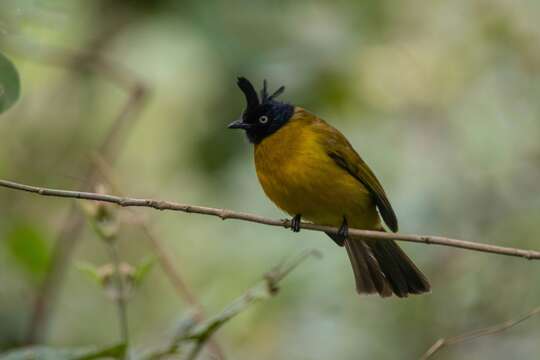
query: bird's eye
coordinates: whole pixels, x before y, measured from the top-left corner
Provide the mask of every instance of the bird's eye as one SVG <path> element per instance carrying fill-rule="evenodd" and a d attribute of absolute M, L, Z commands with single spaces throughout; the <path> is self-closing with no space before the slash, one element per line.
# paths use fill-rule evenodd
<path fill-rule="evenodd" d="M 269 120 L 268 116 L 264 115 L 263 115 L 259 117 L 258 121 L 262 124 L 266 124 Z"/>

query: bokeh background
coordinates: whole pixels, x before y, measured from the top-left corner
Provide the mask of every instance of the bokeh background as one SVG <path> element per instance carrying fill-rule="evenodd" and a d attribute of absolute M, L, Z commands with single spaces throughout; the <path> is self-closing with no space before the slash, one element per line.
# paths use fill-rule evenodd
<path fill-rule="evenodd" d="M 226 124 L 237 117 L 245 104 L 234 78 L 243 74 L 259 85 L 266 77 L 272 89 L 285 84 L 283 99 L 311 110 L 343 131 L 380 178 L 398 215 L 402 232 L 442 235 L 507 246 L 540 249 L 540 1 L 477 0 L 396 2 L 387 0 L 345 1 L 141 1 L 5 0 L 0 3 L 0 49 L 14 60 L 21 74 L 23 96 L 15 107 L 0 117 L 0 178 L 59 188 L 79 188 L 98 145 L 126 100 L 126 95 L 95 71 L 80 71 L 48 64 L 38 55 L 44 48 L 81 50 L 103 54 L 133 71 L 151 90 L 141 115 L 127 132 L 112 172 L 123 193 L 256 213 L 273 218 L 285 217 L 265 197 L 255 176 L 251 147 L 240 133 L 226 130 Z M 437 339 L 518 317 L 540 303 L 539 264 L 527 260 L 434 246 L 402 244 L 434 284 L 432 294 L 403 300 L 356 296 L 346 254 L 320 233 L 289 231 L 246 223 L 193 215 L 148 210 L 137 213 L 147 221 L 208 313 L 216 313 L 287 255 L 311 247 L 322 250 L 324 259 L 305 263 L 285 280 L 280 295 L 243 313 L 218 333 L 217 339 L 230 359 L 416 359 Z M 35 297 L 49 267 L 54 243 L 66 216 L 76 209 L 71 201 L 0 190 L 0 350 L 23 344 Z M 109 263 L 107 249 L 88 225 L 69 260 L 46 336 L 46 343 L 57 346 L 108 344 L 119 338 L 114 307 L 97 284 L 75 268 L 76 262 Z M 129 319 L 132 341 L 141 348 L 161 342 L 188 309 L 158 265 L 154 267 L 129 302 Z M 437 359 L 535 359 L 540 349 L 540 319 L 533 319 L 505 333 L 443 350 Z M 130 212 L 124 212 L 119 246 L 122 259 L 135 264 L 153 252 Z"/>

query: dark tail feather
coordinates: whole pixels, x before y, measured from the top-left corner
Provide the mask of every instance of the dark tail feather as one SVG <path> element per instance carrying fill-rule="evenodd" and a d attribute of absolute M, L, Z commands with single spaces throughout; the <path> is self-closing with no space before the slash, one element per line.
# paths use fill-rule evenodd
<path fill-rule="evenodd" d="M 355 279 L 357 292 L 369 294 L 377 292 L 383 297 L 392 296 L 392 291 L 380 267 L 378 262 L 365 242 L 352 240 L 346 240 L 344 244 L 351 262 Z"/>
<path fill-rule="evenodd" d="M 371 240 L 368 244 L 379 262 L 383 271 L 390 283 L 395 294 L 400 297 L 405 297 L 409 294 L 419 294 L 429 292 L 431 288 L 429 282 L 425 276 L 416 266 L 412 261 L 394 241 L 390 240 Z"/>
<path fill-rule="evenodd" d="M 352 238 L 345 241 L 345 246 L 352 265 L 355 278 L 357 291 L 361 294 L 366 293 L 368 294 L 377 292 L 382 297 L 387 297 L 392 295 L 392 293 L 399 297 L 406 297 L 410 294 L 419 294 L 430 291 L 430 285 L 427 279 L 395 242 L 391 240 L 368 240 L 366 241 Z"/>

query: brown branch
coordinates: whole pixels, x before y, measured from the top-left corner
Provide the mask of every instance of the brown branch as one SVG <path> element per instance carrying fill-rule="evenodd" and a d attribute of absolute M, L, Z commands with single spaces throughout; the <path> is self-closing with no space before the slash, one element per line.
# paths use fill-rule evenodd
<path fill-rule="evenodd" d="M 41 336 L 41 332 L 45 325 L 47 313 L 57 290 L 58 284 L 64 273 L 67 261 L 82 232 L 85 223 L 82 215 L 73 208 L 71 208 L 68 215 L 62 226 L 61 230 L 54 247 L 50 270 L 48 272 L 36 299 L 27 338 L 27 343 L 35 343 Z M 100 147 L 100 153 L 113 160 L 119 148 L 120 138 L 120 134 L 125 131 L 128 120 L 132 121 L 137 113 L 141 109 L 145 92 L 143 86 L 131 94 L 126 104 L 111 126 L 110 130 L 108 134 Z M 91 188 L 96 182 L 96 173 L 94 168 L 90 166 L 84 179 L 81 185 L 86 188 Z"/>
<path fill-rule="evenodd" d="M 182 332 L 176 335 L 171 343 L 166 349 L 151 353 L 142 358 L 146 360 L 156 360 L 169 357 L 182 351 L 186 342 L 194 342 L 193 347 L 186 357 L 187 360 L 195 360 L 206 342 L 209 341 L 220 328 L 233 318 L 249 308 L 253 304 L 266 300 L 275 296 L 279 291 L 280 282 L 293 270 L 310 257 L 320 258 L 321 254 L 316 250 L 312 249 L 308 249 L 295 256 L 287 261 L 283 261 L 264 275 L 263 280 L 251 287 L 242 295 L 231 303 L 218 314 L 198 325 L 191 323 L 186 324 Z"/>
<path fill-rule="evenodd" d="M 142 218 L 139 214 L 131 209 L 133 215 L 137 217 L 136 223 L 140 228 L 142 232 L 149 242 L 157 256 L 158 261 L 164 272 L 181 298 L 188 304 L 194 308 L 196 312 L 195 317 L 197 321 L 201 321 L 204 317 L 204 313 L 202 305 L 197 299 L 195 295 L 186 282 L 181 274 L 176 268 L 172 259 L 154 234 L 153 230 L 146 220 Z M 97 155 L 93 159 L 97 169 L 108 184 L 115 193 L 121 194 L 120 187 L 114 178 L 113 169 L 101 156 Z"/>
<path fill-rule="evenodd" d="M 204 308 L 175 265 L 173 260 L 164 248 L 158 238 L 155 236 L 151 226 L 143 219 L 138 219 L 137 224 L 143 233 L 148 240 L 154 251 L 157 256 L 158 261 L 163 271 L 179 295 L 188 305 L 192 307 L 194 311 L 193 318 L 197 324 L 204 321 L 206 316 Z M 116 193 L 120 193 L 119 187 L 114 178 L 113 170 L 107 162 L 97 154 L 94 159 L 96 167 L 102 176 Z M 215 339 L 211 339 L 208 343 L 209 348 L 215 356 L 217 360 L 225 359 L 225 355 L 219 344 Z M 131 208 L 133 215 L 138 216 L 139 214 Z"/>
<path fill-rule="evenodd" d="M 532 310 L 522 317 L 514 320 L 508 320 L 502 323 L 488 327 L 471 331 L 467 333 L 453 337 L 443 338 L 438 340 L 422 355 L 421 360 L 426 360 L 430 358 L 443 348 L 449 346 L 454 345 L 473 340 L 477 338 L 491 335 L 503 332 L 539 314 L 540 314 L 540 306 Z"/>
<path fill-rule="evenodd" d="M 143 222 L 139 224 L 143 232 L 150 242 L 158 258 L 158 260 L 163 270 L 177 291 L 182 297 L 194 310 L 194 320 L 199 323 L 205 320 L 205 312 L 203 307 L 174 265 L 172 259 L 163 248 L 160 242 L 154 235 L 149 225 Z M 209 348 L 218 360 L 225 359 L 225 355 L 218 342 L 214 339 L 210 339 L 208 343 Z"/>
<path fill-rule="evenodd" d="M 161 210 L 168 210 L 214 216 L 224 219 L 233 219 L 279 227 L 290 228 L 291 220 L 275 220 L 252 214 L 223 209 L 191 205 L 159 200 L 116 196 L 112 195 L 38 187 L 0 179 L 0 186 L 11 189 L 34 193 L 43 196 L 47 196 L 101 201 L 116 204 L 123 207 L 146 207 Z M 532 259 L 540 259 L 540 252 L 538 251 L 498 246 L 438 236 L 417 235 L 396 233 L 389 233 L 377 231 L 354 229 L 350 229 L 348 234 L 371 239 L 388 239 L 409 242 L 447 246 L 482 252 Z M 326 226 L 303 222 L 300 228 L 308 230 L 334 233 L 338 233 L 339 229 L 335 227 Z"/>
<path fill-rule="evenodd" d="M 17 43 L 15 50 L 22 53 L 30 58 L 47 65 L 63 67 L 77 71 L 84 71 L 89 70 L 109 81 L 128 94 L 128 99 L 111 125 L 98 149 L 99 154 L 110 163 L 113 163 L 121 147 L 120 143 L 125 137 L 128 127 L 133 124 L 144 105 L 148 89 L 139 79 L 136 75 L 121 65 L 103 57 L 99 51 L 104 45 L 105 39 L 93 43 L 99 45 L 99 49 L 79 50 L 54 49 L 49 47 L 40 47 L 38 52 L 35 45 L 30 45 Z M 85 223 L 84 218 L 73 206 L 63 223 L 58 237 L 54 245 L 50 268 L 37 294 L 32 312 L 26 341 L 31 344 L 39 341 L 42 336 L 63 276 L 69 258 L 81 234 Z M 83 181 L 80 186 L 86 189 L 92 189 L 96 183 L 97 171 L 93 165 L 89 165 Z M 106 37 L 111 35 L 103 32 L 100 37 Z"/>

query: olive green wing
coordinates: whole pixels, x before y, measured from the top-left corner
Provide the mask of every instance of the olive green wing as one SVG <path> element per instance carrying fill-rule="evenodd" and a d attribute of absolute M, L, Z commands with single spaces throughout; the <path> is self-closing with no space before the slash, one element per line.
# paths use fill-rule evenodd
<path fill-rule="evenodd" d="M 328 154 L 336 163 L 339 166 L 345 170 L 352 176 L 365 186 L 372 195 L 383 219 L 387 226 L 395 233 L 398 229 L 398 223 L 396 215 L 391 205 L 381 184 L 367 164 L 362 159 L 347 140 L 344 135 L 321 119 L 318 123 L 314 124 L 317 132 L 321 132 L 323 144 Z"/>

